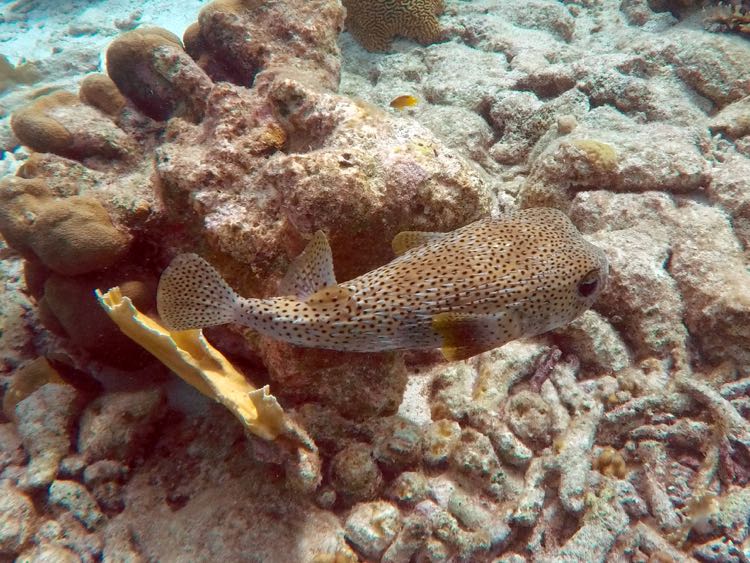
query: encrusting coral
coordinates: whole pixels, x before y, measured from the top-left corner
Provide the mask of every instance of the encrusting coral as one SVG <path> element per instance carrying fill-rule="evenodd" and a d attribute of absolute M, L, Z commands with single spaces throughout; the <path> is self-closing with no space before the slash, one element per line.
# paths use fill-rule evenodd
<path fill-rule="evenodd" d="M 347 11 L 346 25 L 348 30 L 364 48 L 370 51 L 386 51 L 390 48 L 392 40 L 398 36 L 414 40 L 425 45 L 440 40 L 441 28 L 437 18 L 444 8 L 444 0 L 343 0 L 343 4 Z"/>

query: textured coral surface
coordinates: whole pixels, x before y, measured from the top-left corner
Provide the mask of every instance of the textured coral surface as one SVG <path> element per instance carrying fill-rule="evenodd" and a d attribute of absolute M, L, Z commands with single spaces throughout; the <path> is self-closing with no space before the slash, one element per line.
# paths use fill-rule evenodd
<path fill-rule="evenodd" d="M 99 8 L 71 0 L 67 36 L 111 40 L 101 64 L 93 48 L 39 62 L 40 77 L 69 87 L 61 90 L 13 79 L 3 97 L 0 215 L 0 561 L 522 562 L 527 561 L 747 561 L 750 557 L 750 45 L 741 34 L 708 32 L 699 3 L 642 0 L 554 1 L 459 1 L 215 0 L 178 29 L 158 27 L 184 3 L 164 2 L 164 13 L 153 18 L 126 11 L 112 24 Z M 343 354 L 290 347 L 231 325 L 205 331 L 206 339 L 253 383 L 239 389 L 269 387 L 297 434 L 247 433 L 232 412 L 182 381 L 120 331 L 98 304 L 93 290 L 116 286 L 141 312 L 155 316 L 155 280 L 176 253 L 195 251 L 211 261 L 243 296 L 273 296 L 289 264 L 318 229 L 328 234 L 340 282 L 391 260 L 391 239 L 401 230 L 449 231 L 480 217 L 536 205 L 560 208 L 609 257 L 609 285 L 592 310 L 552 334 L 513 343 L 463 362 L 444 363 L 436 353 Z M 45 1 L 21 0 L 8 4 L 0 30 L 12 39 L 42 17 L 54 26 Z M 192 339 L 175 337 L 193 366 L 212 365 Z M 417 97 L 415 106 L 397 110 L 388 103 L 403 94 Z M 304 442 L 306 455 L 290 455 L 295 439 Z M 242 411 L 239 391 L 230 403 Z"/>

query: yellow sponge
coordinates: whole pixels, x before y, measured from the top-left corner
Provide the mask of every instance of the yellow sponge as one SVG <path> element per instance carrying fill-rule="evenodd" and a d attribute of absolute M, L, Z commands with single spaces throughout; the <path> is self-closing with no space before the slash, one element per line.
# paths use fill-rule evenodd
<path fill-rule="evenodd" d="M 97 289 L 96 294 L 100 303 L 121 331 L 154 355 L 181 378 L 207 396 L 219 401 L 240 420 L 247 430 L 264 439 L 272 440 L 283 434 L 292 434 L 298 441 L 308 441 L 288 419 L 274 396 L 270 394 L 268 385 L 258 390 L 252 386 L 241 373 L 236 370 L 229 361 L 204 338 L 200 330 L 169 331 L 157 322 L 138 311 L 128 297 L 123 296 L 118 286 L 103 294 Z M 310 442 L 307 447 L 314 450 L 314 445 Z"/>

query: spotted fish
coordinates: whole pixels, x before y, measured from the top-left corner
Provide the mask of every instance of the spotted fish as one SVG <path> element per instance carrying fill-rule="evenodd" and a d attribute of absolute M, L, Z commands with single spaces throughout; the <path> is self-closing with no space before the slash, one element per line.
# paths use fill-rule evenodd
<path fill-rule="evenodd" d="M 396 236 L 392 245 L 397 257 L 391 262 L 347 282 L 336 284 L 330 247 L 322 231 L 316 233 L 280 284 L 281 297 L 262 299 L 240 297 L 206 261 L 194 254 L 178 255 L 160 277 L 157 297 L 158 310 L 164 324 L 172 330 L 194 329 L 227 323 L 240 323 L 270 337 L 306 347 L 365 352 L 441 347 L 447 360 L 464 359 L 522 337 L 533 336 L 566 324 L 590 307 L 604 287 L 609 269 L 603 251 L 586 241 L 564 213 L 554 209 L 537 208 L 518 211 L 499 219 L 483 219 L 448 233 L 404 231 Z"/>

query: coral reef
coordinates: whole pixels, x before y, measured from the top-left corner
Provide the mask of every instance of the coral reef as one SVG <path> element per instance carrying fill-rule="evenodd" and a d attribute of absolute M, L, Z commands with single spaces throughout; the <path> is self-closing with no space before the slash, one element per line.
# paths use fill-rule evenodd
<path fill-rule="evenodd" d="M 445 562 L 602 561 L 742 561 L 750 557 L 750 113 L 750 47 L 741 35 L 707 33 L 698 3 L 636 0 L 592 2 L 477 0 L 470 2 L 344 2 L 348 16 L 337 0 L 216 1 L 206 5 L 181 38 L 127 13 L 107 49 L 105 70 L 90 65 L 76 92 L 42 90 L 4 120 L 9 175 L 0 182 L 0 397 L 0 559 L 72 561 L 208 560 Z M 569 325 L 532 340 L 516 341 L 467 361 L 447 364 L 430 352 L 358 355 L 294 348 L 233 327 L 169 333 L 155 316 L 155 281 L 174 255 L 187 251 L 204 255 L 243 296 L 275 295 L 290 263 L 318 229 L 329 236 L 338 280 L 348 279 L 392 259 L 391 240 L 402 230 L 447 231 L 482 216 L 535 205 L 560 208 L 609 258 L 608 286 L 593 308 Z M 421 102 L 401 111 L 389 107 L 391 99 L 409 94 Z M 42 8 L 32 1 L 14 3 L 8 19 Z M 423 44 L 391 41 L 400 35 Z"/>

